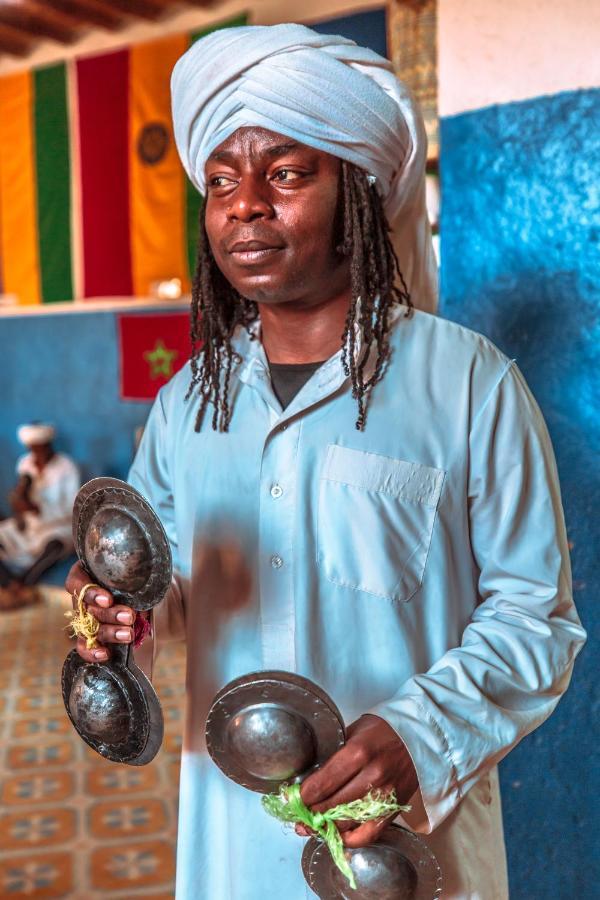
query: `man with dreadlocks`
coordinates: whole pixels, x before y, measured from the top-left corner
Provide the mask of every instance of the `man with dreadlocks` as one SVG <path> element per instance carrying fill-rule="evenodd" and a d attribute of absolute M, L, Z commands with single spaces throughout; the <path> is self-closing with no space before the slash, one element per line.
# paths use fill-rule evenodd
<path fill-rule="evenodd" d="M 495 900 L 508 896 L 496 764 L 521 738 L 549 716 L 568 684 L 573 659 L 585 639 L 570 594 L 569 564 L 554 461 L 542 417 L 516 366 L 481 336 L 418 310 L 435 305 L 435 270 L 424 206 L 425 140 L 420 116 L 386 60 L 344 38 L 319 35 L 301 25 L 220 30 L 197 42 L 176 65 L 172 80 L 175 135 L 185 169 L 204 197 L 192 308 L 193 358 L 156 398 L 130 478 L 159 513 L 171 542 L 176 574 L 171 592 L 153 615 L 153 637 L 139 649 L 151 654 L 160 641 L 186 637 L 188 702 L 182 760 L 177 883 L 177 900 L 298 900 L 309 897 L 300 869 L 301 843 L 262 813 L 254 795 L 226 779 L 208 758 L 202 734 L 213 694 L 232 678 L 261 669 L 283 669 L 310 677 L 332 695 L 350 726 L 347 745 L 302 784 L 303 800 L 318 810 L 364 796 L 370 788 L 394 789 L 399 801 L 412 804 L 403 824 L 426 835 L 444 870 L 444 897 Z M 102 623 L 97 650 L 78 649 L 85 659 L 106 658 L 114 641 L 131 641 L 133 614 L 104 591 L 89 589 L 85 602 Z M 376 840 L 386 822 L 376 821 L 345 830 L 345 845 L 355 848 Z M 78 591 L 88 577 L 75 567 L 66 586 Z"/>

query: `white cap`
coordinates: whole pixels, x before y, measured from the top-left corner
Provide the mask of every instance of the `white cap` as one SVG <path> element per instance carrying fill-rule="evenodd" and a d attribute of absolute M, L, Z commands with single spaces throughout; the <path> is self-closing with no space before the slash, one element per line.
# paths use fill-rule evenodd
<path fill-rule="evenodd" d="M 55 429 L 53 425 L 42 423 L 36 423 L 34 424 L 27 424 L 20 426 L 17 432 L 18 438 L 21 443 L 28 447 L 47 444 L 51 443 L 55 435 Z"/>

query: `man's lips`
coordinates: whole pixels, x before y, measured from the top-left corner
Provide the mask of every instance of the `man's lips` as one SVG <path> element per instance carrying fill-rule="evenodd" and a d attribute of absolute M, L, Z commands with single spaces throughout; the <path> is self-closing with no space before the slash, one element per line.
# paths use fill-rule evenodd
<path fill-rule="evenodd" d="M 238 262 L 244 264 L 262 262 L 284 248 L 280 245 L 260 240 L 249 240 L 247 241 L 239 241 L 235 243 L 228 249 L 228 253 Z"/>

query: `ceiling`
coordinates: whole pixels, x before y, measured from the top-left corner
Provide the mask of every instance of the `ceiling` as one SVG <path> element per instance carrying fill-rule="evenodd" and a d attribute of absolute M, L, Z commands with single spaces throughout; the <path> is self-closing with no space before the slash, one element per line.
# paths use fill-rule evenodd
<path fill-rule="evenodd" d="M 206 7 L 211 5 L 211 0 L 0 0 L 0 57 L 25 58 L 43 41 L 48 40 L 67 45 L 75 42 L 91 29 L 101 29 L 114 32 L 136 21 L 156 21 L 168 16 L 170 12 L 186 7 Z"/>

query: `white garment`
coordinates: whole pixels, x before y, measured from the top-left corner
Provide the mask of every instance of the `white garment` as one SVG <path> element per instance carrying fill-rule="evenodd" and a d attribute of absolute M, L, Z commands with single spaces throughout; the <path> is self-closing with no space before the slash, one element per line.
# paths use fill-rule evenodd
<path fill-rule="evenodd" d="M 303 841 L 262 812 L 258 796 L 228 781 L 206 755 L 203 736 L 207 710 L 216 691 L 231 679 L 254 670 L 276 668 L 297 672 L 318 682 L 337 702 L 347 724 L 369 711 L 385 718 L 404 739 L 421 784 L 405 823 L 426 836 L 444 870 L 444 900 L 502 900 L 508 896 L 496 764 L 523 737 L 548 717 L 568 685 L 573 661 L 585 638 L 572 602 L 569 563 L 555 464 L 544 421 L 516 366 L 484 338 L 457 325 L 420 312 L 408 319 L 398 312 L 391 337 L 392 357 L 384 379 L 373 390 L 364 432 L 355 429 L 356 407 L 338 353 L 316 371 L 284 412 L 273 392 L 262 344 L 240 330 L 234 343 L 242 358 L 231 380 L 233 412 L 229 433 L 213 433 L 209 411 L 199 433 L 193 432 L 198 400 L 183 401 L 191 373 L 184 369 L 161 391 L 151 413 L 130 478 L 160 515 L 172 545 L 176 574 L 173 590 L 154 613 L 155 641 L 188 638 L 187 707 L 181 778 L 176 900 L 306 900 L 313 897 L 299 869 Z M 224 558 L 204 548 L 206 542 L 230 547 Z M 152 641 L 136 653 L 147 669 Z"/>
<path fill-rule="evenodd" d="M 427 141 L 422 115 L 409 88 L 395 76 L 391 62 L 373 51 L 338 35 L 322 35 L 303 25 L 290 23 L 267 26 L 245 26 L 216 30 L 192 44 L 173 69 L 171 84 L 174 133 L 181 161 L 194 185 L 204 195 L 206 186 L 204 167 L 210 153 L 240 127 L 258 126 L 283 135 L 357 165 L 375 177 L 392 231 L 392 239 L 414 306 L 432 312 L 438 307 L 438 277 L 425 201 L 425 172 Z"/>
<path fill-rule="evenodd" d="M 33 455 L 29 452 L 17 462 L 17 475 L 28 476 L 33 480 L 28 494 L 31 502 L 39 508 L 39 514 L 31 512 L 24 513 L 25 530 L 20 531 L 13 517 L 0 522 L 0 556 L 10 568 L 19 571 L 29 568 L 42 553 L 51 540 L 62 541 L 65 556 L 73 549 L 71 526 L 73 504 L 80 485 L 80 473 L 74 462 L 65 454 L 55 453 L 40 473 L 35 465 Z"/>

